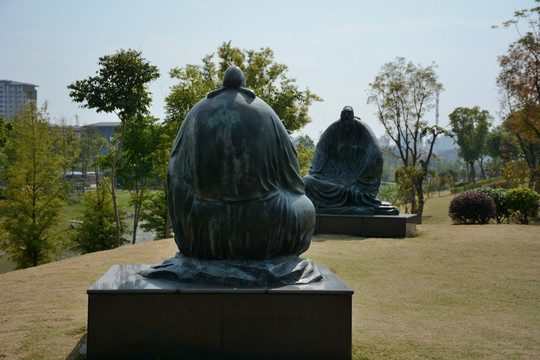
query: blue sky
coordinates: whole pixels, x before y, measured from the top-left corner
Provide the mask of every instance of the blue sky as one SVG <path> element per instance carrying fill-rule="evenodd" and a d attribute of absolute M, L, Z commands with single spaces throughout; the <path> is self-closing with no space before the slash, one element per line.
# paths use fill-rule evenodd
<path fill-rule="evenodd" d="M 519 35 L 514 28 L 494 29 L 490 27 L 511 18 L 514 11 L 534 7 L 533 0 L 362 1 L 298 1 L 292 0 L 254 1 L 113 1 L 60 1 L 0 0 L 0 78 L 38 84 L 38 102 L 48 101 L 50 115 L 56 120 L 62 117 L 74 124 L 77 114 L 81 125 L 102 121 L 117 121 L 114 116 L 80 108 L 70 100 L 66 86 L 72 82 L 93 75 L 97 69 L 98 58 L 122 48 L 140 49 L 145 58 L 160 68 L 161 78 L 153 83 L 150 88 L 153 94 L 152 115 L 164 118 L 164 100 L 174 82 L 167 74 L 171 68 L 200 62 L 200 58 L 215 51 L 223 41 L 232 41 L 232 45 L 245 49 L 272 48 L 276 61 L 289 66 L 289 76 L 296 78 L 300 88 L 308 88 L 323 98 L 324 102 L 314 104 L 309 111 L 313 121 L 301 131 L 315 139 L 339 116 L 343 106 L 350 105 L 361 118 L 370 124 L 378 137 L 385 132 L 376 118 L 374 106 L 366 104 L 368 84 L 374 79 L 383 64 L 400 57 L 425 66 L 434 62 L 438 65 L 437 72 L 445 88 L 440 97 L 440 125 L 447 126 L 449 114 L 457 107 L 471 107 L 477 105 L 487 110 L 499 121 L 499 103 L 495 80 L 499 71 L 497 59 Z M 434 123 L 434 113 L 427 119 Z"/>

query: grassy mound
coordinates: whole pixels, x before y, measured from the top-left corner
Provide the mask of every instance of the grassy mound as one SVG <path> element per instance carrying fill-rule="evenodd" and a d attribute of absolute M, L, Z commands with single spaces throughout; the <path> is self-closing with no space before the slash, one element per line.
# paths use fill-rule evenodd
<path fill-rule="evenodd" d="M 419 226 L 417 236 L 406 239 L 383 239 L 322 235 L 314 236 L 311 247 L 303 256 L 325 265 L 353 289 L 353 359 L 536 359 L 540 353 L 540 244 L 539 226 L 509 225 L 449 225 L 450 220 L 432 216 Z M 86 290 L 113 264 L 152 264 L 174 255 L 177 250 L 173 241 L 169 239 L 100 252 L 0 275 L 0 359 L 74 359 L 79 342 L 86 332 L 87 302 Z M 448 203 L 449 199 L 433 197 L 428 215 L 444 211 L 437 208 L 438 201 Z"/>

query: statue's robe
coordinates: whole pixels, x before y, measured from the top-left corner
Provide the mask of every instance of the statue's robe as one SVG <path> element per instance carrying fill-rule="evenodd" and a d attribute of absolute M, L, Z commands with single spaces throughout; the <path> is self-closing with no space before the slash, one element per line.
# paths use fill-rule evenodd
<path fill-rule="evenodd" d="M 306 195 L 312 200 L 318 214 L 384 215 L 398 215 L 398 209 L 377 199 L 383 168 L 383 159 L 381 149 L 375 136 L 369 127 L 358 118 L 350 119 L 341 119 L 330 125 L 322 135 L 315 150 L 309 174 L 304 177 Z"/>
<path fill-rule="evenodd" d="M 315 208 L 304 192 L 304 184 L 300 173 L 295 150 L 283 125 L 271 107 L 248 90 L 240 87 L 230 88 L 225 87 L 211 93 L 191 109 L 179 131 L 172 150 L 167 176 L 170 213 L 176 242 L 182 255 L 202 259 L 268 259 L 284 255 L 298 255 L 308 249 L 315 222 Z"/>

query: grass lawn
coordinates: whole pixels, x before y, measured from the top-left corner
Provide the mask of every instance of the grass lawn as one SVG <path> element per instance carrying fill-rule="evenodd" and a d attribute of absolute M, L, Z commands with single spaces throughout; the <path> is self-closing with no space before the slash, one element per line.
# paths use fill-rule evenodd
<path fill-rule="evenodd" d="M 436 195 L 427 202 L 425 223 L 419 226 L 417 236 L 405 239 L 382 239 L 327 235 L 314 236 L 311 248 L 303 256 L 325 265 L 353 289 L 353 359 L 540 359 L 540 227 L 533 225 L 451 225 L 446 213 L 451 195 Z M 74 359 L 78 343 L 86 332 L 87 298 L 86 291 L 112 264 L 157 264 L 177 251 L 171 238 L 82 256 L 0 275 L 0 359 Z"/>

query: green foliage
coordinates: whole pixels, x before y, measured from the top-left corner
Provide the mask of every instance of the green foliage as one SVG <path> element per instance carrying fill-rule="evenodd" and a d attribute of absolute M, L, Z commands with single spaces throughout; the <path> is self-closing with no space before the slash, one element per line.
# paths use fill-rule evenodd
<path fill-rule="evenodd" d="M 19 268 L 34 266 L 50 261 L 59 243 L 59 237 L 54 233 L 63 203 L 61 199 L 65 193 L 65 186 L 61 181 L 61 171 L 58 155 L 53 152 L 53 142 L 50 127 L 50 119 L 45 106 L 38 111 L 35 104 L 31 103 L 14 117 L 7 152 L 8 157 L 7 172 L 7 186 L 5 190 L 6 200 L 2 202 L 1 215 L 3 219 L 2 228 L 4 235 L 4 240 L 0 245 L 1 249 L 7 252 L 11 259 L 15 261 Z"/>
<path fill-rule="evenodd" d="M 5 122 L 1 116 L 0 118 L 0 186 L 4 185 L 6 181 L 6 174 L 7 156 L 4 149 L 8 143 L 9 137 L 9 133 L 12 129 L 11 123 Z"/>
<path fill-rule="evenodd" d="M 155 240 L 163 239 L 169 237 L 172 232 L 170 222 L 167 218 L 168 217 L 167 196 L 166 191 L 158 191 L 148 196 L 143 203 L 142 209 L 144 221 L 141 225 L 143 229 L 149 232 L 153 230 L 156 234 Z"/>
<path fill-rule="evenodd" d="M 378 198 L 383 201 L 385 201 L 391 204 L 396 206 L 404 204 L 403 197 L 399 185 L 395 184 L 389 184 L 381 187 L 378 194 Z"/>
<path fill-rule="evenodd" d="M 183 67 L 174 68 L 170 72 L 171 77 L 179 80 L 178 84 L 174 85 L 166 99 L 166 121 L 171 130 L 175 134 L 191 108 L 209 92 L 219 87 L 224 73 L 230 66 L 235 65 L 241 68 L 244 73 L 248 87 L 273 108 L 289 133 L 299 129 L 311 121 L 308 115 L 308 108 L 315 101 L 323 101 L 308 89 L 303 91 L 299 90 L 296 80 L 287 76 L 288 66 L 274 62 L 274 52 L 268 48 L 262 48 L 258 51 L 254 50 L 243 50 L 231 46 L 231 42 L 224 43 L 218 48 L 216 63 L 213 54 L 208 55 L 202 59 L 202 65 L 195 65 L 189 64 Z"/>
<path fill-rule="evenodd" d="M 384 64 L 376 78 L 370 86 L 368 102 L 376 105 L 378 118 L 383 125 L 387 134 L 396 147 L 396 152 L 402 163 L 402 170 L 396 170 L 396 180 L 412 211 L 421 217 L 425 201 L 424 192 L 424 184 L 428 179 L 429 174 L 428 170 L 436 138 L 440 135 L 449 133 L 444 129 L 437 126 L 430 126 L 425 119 L 426 114 L 435 107 L 437 94 L 444 89 L 442 84 L 438 82 L 438 77 L 435 71 L 435 64 L 425 67 L 408 62 L 400 56 L 396 61 Z M 428 143 L 428 150 L 424 151 L 424 143 Z"/>
<path fill-rule="evenodd" d="M 485 145 L 490 124 L 492 118 L 487 110 L 482 110 L 477 106 L 470 108 L 457 107 L 449 116 L 452 130 L 456 137 L 459 148 L 459 154 L 462 159 L 471 166 L 471 177 L 470 181 L 475 182 L 474 164 L 485 152 Z"/>
<path fill-rule="evenodd" d="M 513 134 L 502 127 L 498 127 L 489 132 L 486 141 L 486 147 L 485 147 L 487 155 L 493 158 L 501 158 L 505 163 L 512 160 L 517 158 L 521 153 L 518 142 L 516 138 Z"/>
<path fill-rule="evenodd" d="M 507 162 L 503 170 L 503 176 L 507 184 L 508 188 L 514 188 L 527 185 L 529 178 L 529 167 L 526 161 L 520 160 L 522 161 L 515 161 Z"/>
<path fill-rule="evenodd" d="M 313 141 L 308 135 L 304 135 L 295 139 L 294 141 L 298 159 L 301 175 L 304 176 L 309 173 L 309 171 L 315 150 L 315 146 Z"/>
<path fill-rule="evenodd" d="M 76 185 L 72 176 L 68 177 L 68 174 L 75 169 L 75 167 L 79 165 L 80 153 L 80 141 L 79 137 L 75 132 L 72 126 L 68 125 L 67 124 L 65 119 L 61 119 L 60 123 L 51 127 L 51 130 L 53 134 L 53 147 L 54 151 L 58 156 L 60 163 L 60 167 L 64 175 L 62 179 L 66 185 L 66 190 L 73 190 Z M 65 200 L 67 197 L 67 192 L 65 195 Z"/>
<path fill-rule="evenodd" d="M 100 68 L 96 76 L 70 84 L 68 88 L 73 101 L 83 103 L 82 107 L 94 109 L 98 112 L 113 112 L 118 116 L 121 122 L 121 133 L 115 154 L 111 164 L 111 180 L 109 188 L 111 192 L 115 212 L 116 224 L 116 246 L 120 246 L 121 240 L 121 229 L 120 218 L 115 191 L 115 177 L 116 165 L 122 149 L 127 123 L 132 119 L 137 119 L 147 114 L 151 99 L 151 94 L 148 90 L 148 84 L 159 77 L 159 72 L 156 66 L 152 65 L 143 58 L 141 51 L 129 50 L 119 50 L 116 54 L 103 56 L 99 60 Z"/>
<path fill-rule="evenodd" d="M 106 141 L 97 128 L 93 126 L 85 126 L 81 128 L 80 141 L 80 162 L 83 174 L 86 175 L 90 167 L 94 167 L 96 174 L 96 183 L 98 182 L 99 162 L 94 162 L 97 156 L 103 152 L 107 145 Z"/>
<path fill-rule="evenodd" d="M 508 199 L 506 194 L 508 190 L 500 188 L 496 189 L 489 187 L 483 188 L 477 188 L 472 190 L 472 192 L 482 193 L 489 196 L 494 200 L 496 207 L 496 211 L 495 218 L 497 223 L 501 223 L 506 219 L 508 219 L 510 215 L 510 211 L 508 207 Z"/>
<path fill-rule="evenodd" d="M 517 218 L 518 222 L 524 224 L 528 224 L 530 219 L 537 216 L 539 207 L 540 195 L 534 190 L 527 188 L 515 188 L 507 191 L 507 204 L 508 208 Z"/>
<path fill-rule="evenodd" d="M 156 175 L 154 164 L 156 148 L 159 144 L 159 134 L 161 127 L 157 123 L 157 119 L 150 116 L 139 116 L 128 120 L 122 151 L 122 156 L 118 165 L 118 176 L 124 180 L 122 187 L 130 192 L 130 205 L 133 206 L 133 215 L 132 244 L 136 242 L 137 229 L 143 202 L 147 196 L 148 188 L 152 185 L 157 183 Z"/>
<path fill-rule="evenodd" d="M 528 186 L 540 192 L 540 65 L 540 5 L 533 8 L 514 12 L 514 18 L 504 23 L 505 27 L 513 25 L 518 29 L 519 39 L 510 44 L 506 54 L 498 57 L 500 72 L 497 78 L 497 84 L 501 93 L 501 102 L 504 118 L 504 127 L 513 133 L 517 139 L 523 155 L 527 163 L 529 170 Z M 519 29 L 523 22 L 527 23 L 528 29 Z"/>
<path fill-rule="evenodd" d="M 423 186 L 431 179 L 435 177 L 432 171 L 426 171 L 422 168 L 417 168 L 412 166 L 398 168 L 395 172 L 395 181 L 398 187 L 399 196 L 393 204 L 397 206 L 401 206 L 405 207 L 405 212 L 409 212 L 417 214 L 421 214 L 423 209 L 423 205 L 425 201 L 429 196 L 431 190 L 430 186 Z"/>
<path fill-rule="evenodd" d="M 84 108 L 94 109 L 98 112 L 116 113 L 122 122 L 139 114 L 144 114 L 151 102 L 151 94 L 147 88 L 147 84 L 159 77 L 159 72 L 156 66 L 151 65 L 142 57 L 142 53 L 138 51 L 121 49 L 112 55 L 107 55 L 99 58 L 100 68 L 97 73 L 99 75 L 83 80 L 79 80 L 69 85 L 70 95 L 75 102 L 82 103 Z"/>
<path fill-rule="evenodd" d="M 450 203 L 449 210 L 449 215 L 456 224 L 487 224 L 489 220 L 495 217 L 496 211 L 496 206 L 494 200 L 489 196 L 485 194 L 477 192 L 470 192 L 457 195 Z"/>
<path fill-rule="evenodd" d="M 116 244 L 116 230 L 114 209 L 111 194 L 103 185 L 94 190 L 86 193 L 84 197 L 82 215 L 80 219 L 82 222 L 77 226 L 74 241 L 75 242 L 74 249 L 82 253 L 82 254 L 110 249 L 114 248 Z M 125 224 L 121 221 L 122 231 Z M 122 244 L 128 241 L 122 238 Z"/>

